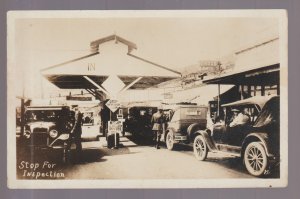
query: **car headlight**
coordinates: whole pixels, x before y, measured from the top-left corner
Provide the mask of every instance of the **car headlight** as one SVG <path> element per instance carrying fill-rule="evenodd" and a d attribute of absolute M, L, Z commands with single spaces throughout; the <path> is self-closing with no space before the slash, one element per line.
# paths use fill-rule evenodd
<path fill-rule="evenodd" d="M 31 135 L 31 134 L 30 130 L 25 130 L 24 135 L 25 138 L 29 139 Z"/>
<path fill-rule="evenodd" d="M 49 132 L 50 137 L 55 138 L 58 136 L 58 131 L 54 129 Z"/>

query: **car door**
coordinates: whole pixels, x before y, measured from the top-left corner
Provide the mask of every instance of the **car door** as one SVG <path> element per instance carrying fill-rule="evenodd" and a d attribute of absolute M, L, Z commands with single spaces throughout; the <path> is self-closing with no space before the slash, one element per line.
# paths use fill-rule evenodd
<path fill-rule="evenodd" d="M 249 118 L 249 122 L 241 125 L 233 126 L 235 127 L 230 127 L 228 126 L 227 130 L 227 134 L 228 138 L 227 139 L 228 145 L 235 147 L 237 146 L 237 147 L 241 146 L 244 139 L 248 133 L 250 129 L 251 125 L 251 115 L 249 115 L 245 117 L 250 117 Z M 248 106 L 243 106 L 239 107 L 240 110 L 251 109 L 253 108 L 253 105 L 246 105 Z M 245 112 L 244 115 L 245 116 Z"/>
<path fill-rule="evenodd" d="M 246 127 L 242 126 L 238 125 L 239 126 L 229 127 L 227 129 L 227 144 L 231 146 L 240 146 L 243 139 L 241 138 L 245 137 L 243 135 L 244 131 L 242 130 Z"/>
<path fill-rule="evenodd" d="M 213 132 L 212 136 L 215 143 L 218 144 L 223 144 L 225 142 L 226 138 L 225 133 L 226 135 L 226 123 L 224 117 L 226 116 L 218 116 L 215 121 L 215 122 L 213 126 Z"/>

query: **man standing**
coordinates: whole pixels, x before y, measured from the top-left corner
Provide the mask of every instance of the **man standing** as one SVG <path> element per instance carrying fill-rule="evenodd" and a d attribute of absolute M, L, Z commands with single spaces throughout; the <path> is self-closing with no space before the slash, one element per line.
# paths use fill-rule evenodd
<path fill-rule="evenodd" d="M 152 116 L 151 123 L 153 124 L 153 128 L 152 129 L 154 133 L 155 139 L 155 146 L 157 149 L 161 148 L 159 147 L 160 141 L 160 140 L 162 132 L 163 116 L 162 112 L 162 108 L 159 108 L 157 112 Z"/>
<path fill-rule="evenodd" d="M 83 115 L 79 110 L 77 105 L 74 109 L 75 111 L 75 122 L 73 127 L 70 133 L 72 138 L 73 139 L 76 146 L 76 150 L 77 152 L 81 152 L 82 150 L 81 138 L 82 130 L 82 125 Z"/>
<path fill-rule="evenodd" d="M 104 138 L 105 137 L 107 137 L 108 125 L 108 121 L 110 121 L 110 110 L 105 104 L 110 100 L 106 100 L 103 102 L 103 106 L 101 110 L 100 115 L 102 123 L 102 129 Z"/>

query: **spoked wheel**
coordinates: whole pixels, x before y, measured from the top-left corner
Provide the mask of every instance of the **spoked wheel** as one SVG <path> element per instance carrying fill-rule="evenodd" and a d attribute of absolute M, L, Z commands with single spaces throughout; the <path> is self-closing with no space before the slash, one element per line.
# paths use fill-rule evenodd
<path fill-rule="evenodd" d="M 266 169 L 268 165 L 268 161 L 267 156 L 265 150 L 263 146 L 260 142 L 253 142 L 247 145 L 244 155 L 244 162 L 247 170 L 251 175 L 256 176 L 261 176 L 265 174 L 266 172 L 267 174 Z"/>
<path fill-rule="evenodd" d="M 166 143 L 167 149 L 172 150 L 174 150 L 175 149 L 174 136 L 172 131 L 169 131 L 166 136 Z"/>
<path fill-rule="evenodd" d="M 197 159 L 201 161 L 205 160 L 207 156 L 208 152 L 208 149 L 205 141 L 202 135 L 199 135 L 195 138 L 193 146 L 194 154 L 196 158 Z"/>

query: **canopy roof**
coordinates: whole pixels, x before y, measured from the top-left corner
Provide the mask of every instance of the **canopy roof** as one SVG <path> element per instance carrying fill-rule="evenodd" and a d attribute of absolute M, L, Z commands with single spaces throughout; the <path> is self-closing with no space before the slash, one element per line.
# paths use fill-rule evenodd
<path fill-rule="evenodd" d="M 276 96 L 274 95 L 271 95 L 267 96 L 256 96 L 245 99 L 230 103 L 222 105 L 222 107 L 233 106 L 238 106 L 245 105 L 254 104 L 258 105 L 262 110 L 262 108 L 265 104 L 268 101 L 272 98 Z"/>
<path fill-rule="evenodd" d="M 96 89 L 99 87 L 97 87 L 84 78 L 85 75 L 75 75 L 51 74 L 48 74 L 44 75 L 48 80 L 58 87 L 62 89 Z M 144 77 L 132 86 L 130 89 L 144 89 L 152 87 L 160 83 L 171 79 L 175 78 L 177 77 L 172 77 L 164 76 L 166 77 L 153 76 L 149 76 L 151 77 L 144 76 Z M 86 75 L 92 80 L 99 85 L 101 85 L 108 77 L 109 76 L 91 75 Z M 118 76 L 124 83 L 127 86 L 132 82 L 138 78 L 138 76 Z"/>
<path fill-rule="evenodd" d="M 218 86 L 216 85 L 204 85 L 206 86 L 199 87 L 195 93 L 196 94 L 197 94 L 191 102 L 193 102 L 199 104 L 203 104 L 207 105 L 209 101 L 215 100 L 213 99 L 216 97 L 218 97 Z M 221 85 L 220 88 L 220 95 L 224 94 L 225 93 L 234 87 L 234 85 Z"/>
<path fill-rule="evenodd" d="M 187 102 L 196 103 L 199 105 L 207 105 L 209 101 L 213 100 L 215 98 L 214 97 L 218 96 L 218 86 L 216 85 L 210 85 L 202 84 L 204 85 L 192 88 L 174 92 L 172 92 L 172 99 L 167 99 L 163 101 L 166 103 L 171 104 L 183 102 Z M 221 94 L 226 92 L 231 89 L 235 85 L 222 85 L 220 88 L 220 92 Z"/>
<path fill-rule="evenodd" d="M 88 78 L 100 86 L 109 76 L 114 75 L 119 77 L 124 83 L 127 86 L 134 82 L 130 87 L 130 89 L 143 89 L 152 87 L 162 82 L 181 77 L 179 72 L 147 60 L 135 55 L 131 54 L 132 49 L 137 49 L 135 44 L 124 39 L 116 35 L 112 35 L 107 37 L 91 42 L 91 51 L 92 53 L 85 56 L 46 68 L 41 71 L 42 75 L 59 88 L 68 89 L 97 89 L 98 87 L 86 79 Z M 101 43 L 101 53 L 99 50 L 99 46 Z"/>
<path fill-rule="evenodd" d="M 280 65 L 278 64 L 273 64 L 275 65 L 271 65 L 263 67 L 245 71 L 228 74 L 222 76 L 209 79 L 203 81 L 203 83 L 212 84 L 224 84 L 245 85 L 274 85 L 279 83 L 279 75 Z"/>

